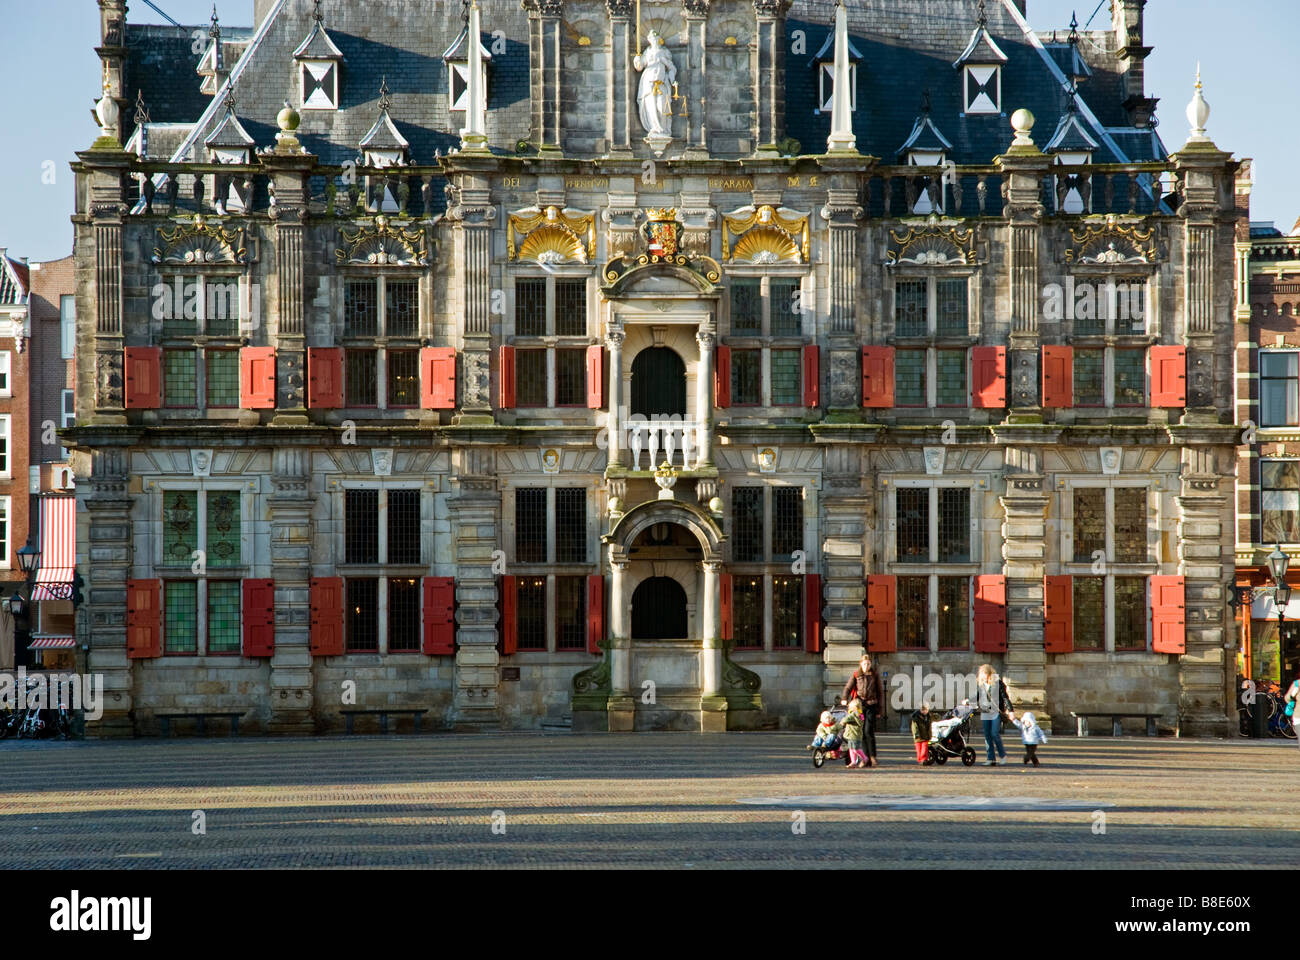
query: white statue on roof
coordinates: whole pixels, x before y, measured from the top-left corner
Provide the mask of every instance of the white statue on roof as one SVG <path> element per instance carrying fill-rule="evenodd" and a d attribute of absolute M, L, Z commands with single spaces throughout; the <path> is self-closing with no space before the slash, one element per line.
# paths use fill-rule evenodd
<path fill-rule="evenodd" d="M 638 90 L 638 103 L 641 122 L 649 137 L 662 138 L 671 137 L 671 100 L 676 77 L 676 67 L 659 34 L 653 30 L 649 32 L 647 49 L 634 58 L 635 69 L 642 72 Z"/>

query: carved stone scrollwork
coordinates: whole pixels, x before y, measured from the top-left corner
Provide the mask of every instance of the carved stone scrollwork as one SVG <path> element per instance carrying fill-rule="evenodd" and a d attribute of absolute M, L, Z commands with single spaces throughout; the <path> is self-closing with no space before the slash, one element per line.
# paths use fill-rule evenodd
<path fill-rule="evenodd" d="M 490 362 L 487 355 L 477 352 L 466 351 L 463 356 L 464 372 L 464 402 L 467 406 L 487 401 L 490 390 Z"/>
<path fill-rule="evenodd" d="M 683 11 L 687 16 L 699 18 L 707 17 L 709 11 L 711 0 L 682 0 Z"/>
<path fill-rule="evenodd" d="M 944 225 L 935 219 L 925 226 L 912 228 L 905 233 L 890 230 L 890 246 L 886 254 L 885 263 L 890 266 L 902 263 L 930 265 L 966 265 L 976 263 L 976 233 L 974 228 L 963 230 L 954 225 Z"/>
<path fill-rule="evenodd" d="M 544 210 L 536 207 L 523 209 L 509 215 L 507 219 L 507 251 L 510 260 L 530 261 L 542 264 L 571 262 L 586 263 L 595 255 L 595 218 L 594 213 L 548 206 Z"/>
<path fill-rule="evenodd" d="M 123 357 L 120 351 L 99 353 L 96 359 L 96 405 L 100 408 L 123 408 L 125 402 L 124 385 Z"/>
<path fill-rule="evenodd" d="M 789 8 L 792 0 L 754 0 L 754 6 L 757 16 L 765 18 L 775 18 L 784 15 Z"/>
<path fill-rule="evenodd" d="M 428 264 L 428 246 L 426 234 L 422 229 L 409 229 L 393 226 L 386 216 L 375 217 L 374 226 L 361 226 L 353 233 L 344 228 L 339 229 L 345 245 L 335 250 L 337 262 L 351 264 L 424 266 Z"/>
<path fill-rule="evenodd" d="M 723 257 L 734 261 L 755 263 L 806 262 L 809 254 L 810 241 L 809 214 L 789 209 L 764 205 L 743 207 L 723 217 Z"/>
<path fill-rule="evenodd" d="M 1116 217 L 1112 216 L 1101 226 L 1086 226 L 1080 230 L 1071 230 L 1071 245 L 1065 252 L 1065 261 L 1092 264 L 1149 264 L 1159 260 L 1159 251 L 1155 236 L 1155 228 L 1142 229 L 1141 224 L 1122 225 Z"/>
<path fill-rule="evenodd" d="M 160 230 L 158 242 L 153 252 L 152 262 L 162 264 L 245 264 L 249 262 L 247 234 L 245 228 L 229 229 L 221 225 L 208 222 L 203 215 L 196 215 L 191 223 L 180 225 L 171 230 Z"/>
<path fill-rule="evenodd" d="M 617 18 L 624 19 L 629 18 L 633 15 L 635 0 L 606 0 L 606 5 L 608 13 L 611 18 Z"/>

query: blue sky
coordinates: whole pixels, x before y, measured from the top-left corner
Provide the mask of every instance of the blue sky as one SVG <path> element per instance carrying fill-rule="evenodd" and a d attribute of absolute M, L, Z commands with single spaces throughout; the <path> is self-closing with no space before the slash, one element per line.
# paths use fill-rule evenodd
<path fill-rule="evenodd" d="M 1151 0 L 1147 7 L 1147 44 L 1156 48 L 1148 64 L 1148 94 L 1160 98 L 1161 134 L 1172 151 L 1186 140 L 1187 126 L 1183 111 L 1191 96 L 1197 62 L 1201 62 L 1206 96 L 1213 109 L 1208 133 L 1222 149 L 1256 160 L 1252 219 L 1275 221 L 1286 231 L 1300 218 L 1300 180 L 1290 168 L 1300 153 L 1300 124 L 1296 120 L 1297 84 L 1289 68 L 1295 36 L 1300 35 L 1300 5 L 1291 0 L 1240 0 L 1228 6 L 1219 0 Z M 0 246 L 8 246 L 11 255 L 46 261 L 70 254 L 73 177 L 68 165 L 76 151 L 88 147 L 96 134 L 90 111 L 97 92 L 98 62 L 92 50 L 98 40 L 98 15 L 95 0 L 49 0 L 22 4 L 22 15 L 13 14 L 21 0 L 0 0 L 0 9 L 9 14 L 0 42 L 0 127 L 6 131 L 6 149 L 0 152 Z M 1076 8 L 1082 24 L 1092 15 L 1098 0 L 1028 0 L 1029 21 L 1039 30 L 1065 26 Z M 211 0 L 153 0 L 182 24 L 207 23 Z M 251 24 L 253 0 L 221 0 L 222 21 L 238 26 Z M 129 0 L 133 22 L 165 22 L 142 0 Z M 1110 6 L 1104 1 L 1093 22 L 1094 28 L 1108 24 Z"/>

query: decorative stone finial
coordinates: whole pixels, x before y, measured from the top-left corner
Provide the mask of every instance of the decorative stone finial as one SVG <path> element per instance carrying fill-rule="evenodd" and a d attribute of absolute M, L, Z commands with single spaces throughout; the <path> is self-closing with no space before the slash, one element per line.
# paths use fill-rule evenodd
<path fill-rule="evenodd" d="M 1035 147 L 1031 134 L 1036 121 L 1034 115 L 1028 109 L 1020 108 L 1014 112 L 1011 118 L 1011 125 L 1015 133 L 1015 138 L 1012 143 L 1012 147 Z"/>
<path fill-rule="evenodd" d="M 1211 112 L 1210 106 L 1203 96 L 1200 64 L 1198 63 L 1194 97 L 1187 107 L 1186 115 L 1191 127 L 1189 142 L 1198 143 L 1206 143 L 1210 141 L 1206 134 L 1206 128 Z"/>
<path fill-rule="evenodd" d="M 299 112 L 285 99 L 282 109 L 277 115 L 277 124 L 280 130 L 285 133 L 293 133 L 299 128 L 301 119 Z"/>
<path fill-rule="evenodd" d="M 675 496 L 673 491 L 678 479 L 677 472 L 670 462 L 664 461 L 654 475 L 655 481 L 660 489 L 658 500 L 674 500 Z"/>

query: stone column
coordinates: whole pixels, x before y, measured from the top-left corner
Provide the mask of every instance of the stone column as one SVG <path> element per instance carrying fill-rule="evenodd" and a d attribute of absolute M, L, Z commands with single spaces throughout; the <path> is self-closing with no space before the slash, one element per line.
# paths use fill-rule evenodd
<path fill-rule="evenodd" d="M 821 568 L 823 579 L 823 624 L 824 654 L 823 705 L 837 702 L 844 680 L 856 666 L 865 648 L 865 581 L 870 569 L 868 532 L 874 522 L 874 497 L 870 482 L 863 483 L 869 469 L 861 448 L 854 442 L 831 444 L 825 448 L 822 491 L 819 499 L 821 514 Z"/>
<path fill-rule="evenodd" d="M 608 400 L 609 410 L 606 418 L 608 437 L 608 466 L 622 465 L 623 457 L 621 427 L 623 372 L 623 346 L 626 334 L 622 329 L 610 329 L 606 336 L 606 344 L 609 351 L 609 379 Z"/>
<path fill-rule="evenodd" d="M 699 363 L 696 382 L 696 409 L 698 460 L 699 466 L 703 468 L 712 466 L 713 382 L 713 350 L 716 338 L 711 330 L 703 327 L 697 331 L 696 337 L 699 348 Z"/>
<path fill-rule="evenodd" d="M 755 84 L 756 124 L 754 128 L 755 146 L 760 151 L 778 152 L 777 144 L 785 137 L 784 110 L 786 97 L 784 71 L 786 39 L 784 21 L 792 0 L 754 0 L 756 20 L 756 46 L 754 80 Z"/>
<path fill-rule="evenodd" d="M 630 158 L 633 154 L 631 143 L 633 117 L 635 113 L 633 95 L 635 73 L 632 62 L 635 40 L 632 19 L 634 12 L 634 0 L 605 0 L 610 22 L 609 30 L 610 66 L 607 84 L 606 126 L 610 155 L 619 158 Z"/>
<path fill-rule="evenodd" d="M 1003 672 L 1014 701 L 1025 708 L 1046 714 L 1050 706 L 1047 701 L 1044 602 L 1044 585 L 1049 498 L 1042 469 L 1041 452 L 1037 446 L 1011 445 L 1004 447 L 1004 460 L 1007 477 L 1005 491 L 999 502 L 1003 512 L 1003 573 L 1006 578 L 1007 598 L 1007 649 Z M 1042 720 L 1045 729 L 1050 729 L 1051 719 Z M 1035 437 L 1033 442 L 1045 442 L 1043 438 Z M 1006 437 L 1011 441 L 1024 438 Z"/>
<path fill-rule="evenodd" d="M 271 345 L 276 347 L 276 425 L 307 425 L 306 388 L 305 304 L 307 280 L 305 266 L 305 220 L 308 203 L 307 176 L 317 160 L 314 156 L 288 152 L 289 148 L 282 143 L 283 154 L 263 154 L 262 161 L 269 171 L 276 201 L 271 211 L 274 252 L 274 285 L 268 292 L 265 315 L 268 328 L 265 332 L 256 330 L 247 332 L 253 343 Z"/>
<path fill-rule="evenodd" d="M 100 720 L 86 724 L 88 737 L 131 737 L 134 733 L 131 712 L 133 708 L 133 670 L 126 649 L 126 583 L 132 577 L 133 549 L 132 501 L 128 491 L 129 451 L 124 447 L 95 445 L 91 455 L 91 474 L 88 480 L 77 485 L 77 509 L 89 514 L 88 543 L 79 545 L 79 567 L 86 571 L 86 614 L 77 620 L 82 633 L 77 638 L 79 644 L 88 644 L 87 671 L 104 677 L 104 712 Z"/>
<path fill-rule="evenodd" d="M 499 657 L 497 647 L 498 598 L 495 565 L 500 530 L 496 456 L 494 450 L 465 447 L 453 449 L 453 494 L 447 501 L 453 521 L 454 555 L 456 566 L 456 619 L 457 623 L 456 684 L 453 701 L 456 722 L 484 726 L 498 722 Z"/>
<path fill-rule="evenodd" d="M 701 704 L 701 732 L 725 732 L 727 728 L 727 700 L 722 690 L 723 644 L 721 637 L 721 586 L 722 562 L 715 560 L 704 560 L 703 565 L 703 590 L 701 623 L 702 641 L 701 664 L 702 695 Z"/>
<path fill-rule="evenodd" d="M 271 564 L 275 590 L 275 649 L 271 660 L 269 733 L 309 735 L 315 732 L 315 710 L 310 641 L 310 583 L 314 531 L 311 516 L 315 499 L 311 489 L 310 451 L 303 447 L 276 447 L 272 452 L 272 495 L 265 500 L 269 515 Z"/>
<path fill-rule="evenodd" d="M 626 584 L 628 561 L 624 553 L 611 545 L 610 556 L 611 581 L 610 596 L 610 695 L 607 706 L 609 732 L 628 732 L 634 728 L 635 704 L 632 692 L 631 676 L 630 599 L 627 594 Z"/>

